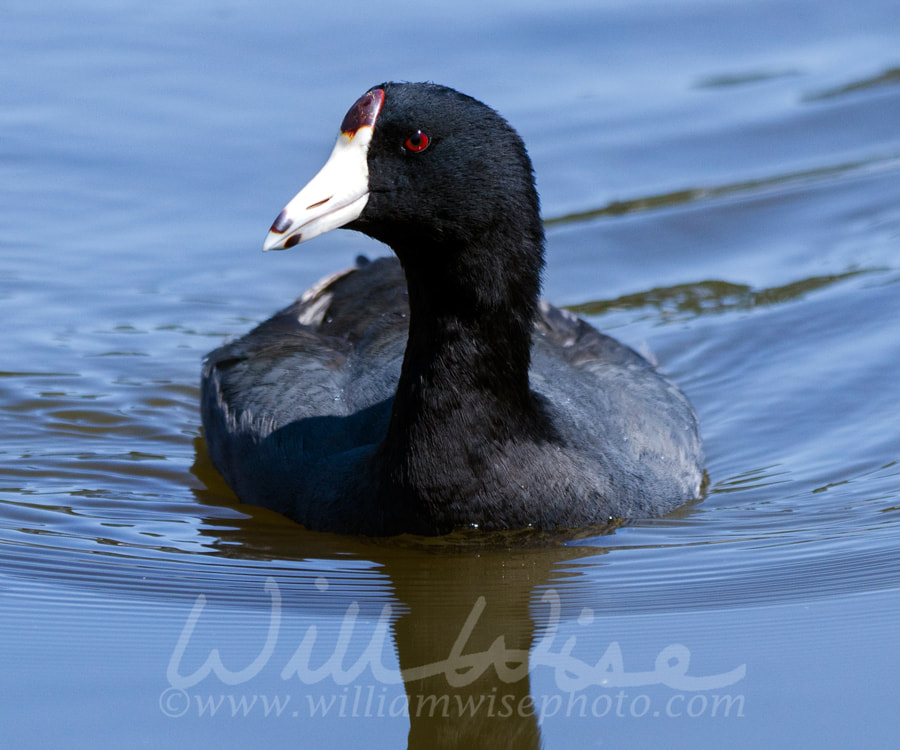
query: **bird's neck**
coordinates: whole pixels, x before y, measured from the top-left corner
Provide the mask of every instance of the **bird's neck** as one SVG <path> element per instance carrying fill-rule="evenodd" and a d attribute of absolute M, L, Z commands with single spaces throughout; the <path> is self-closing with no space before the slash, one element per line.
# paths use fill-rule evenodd
<path fill-rule="evenodd" d="M 466 495 L 478 492 L 478 476 L 472 470 L 516 438 L 533 437 L 541 432 L 541 415 L 530 389 L 528 375 L 533 325 L 538 300 L 541 246 L 530 248 L 532 262 L 504 268 L 465 267 L 466 258 L 491 258 L 491 248 L 469 248 L 454 255 L 455 268 L 440 268 L 438 264 L 405 264 L 410 304 L 409 338 L 382 454 L 384 463 L 383 496 L 406 505 L 440 504 L 442 493 Z M 458 480 L 459 487 L 434 487 L 434 476 Z M 408 508 L 404 514 L 424 510 Z"/>
<path fill-rule="evenodd" d="M 520 231 L 515 237 L 498 236 L 499 232 L 463 246 L 454 245 L 452 250 L 432 247 L 418 253 L 434 259 L 430 262 L 404 262 L 410 307 L 409 336 L 395 402 L 392 429 L 401 431 L 423 417 L 439 420 L 447 410 L 494 406 L 503 410 L 527 409 L 531 399 L 528 374 L 534 320 L 538 303 L 543 237 L 540 230 L 530 236 Z"/>
<path fill-rule="evenodd" d="M 395 421 L 398 429 L 425 417 L 438 418 L 445 410 L 468 408 L 477 403 L 483 408 L 491 403 L 503 408 L 525 408 L 530 394 L 528 375 L 533 318 L 529 310 L 511 311 L 502 307 L 478 312 L 474 299 L 460 300 L 459 304 L 443 305 L 444 300 L 431 298 L 427 292 L 411 291 L 409 336 L 395 402 Z"/>

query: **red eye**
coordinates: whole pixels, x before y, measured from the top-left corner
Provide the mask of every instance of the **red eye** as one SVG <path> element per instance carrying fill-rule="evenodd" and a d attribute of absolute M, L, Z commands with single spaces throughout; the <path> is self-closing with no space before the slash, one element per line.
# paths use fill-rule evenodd
<path fill-rule="evenodd" d="M 416 133 L 408 137 L 404 142 L 404 146 L 408 151 L 416 153 L 420 152 L 426 149 L 430 143 L 430 139 L 428 135 L 421 131 L 416 131 Z"/>

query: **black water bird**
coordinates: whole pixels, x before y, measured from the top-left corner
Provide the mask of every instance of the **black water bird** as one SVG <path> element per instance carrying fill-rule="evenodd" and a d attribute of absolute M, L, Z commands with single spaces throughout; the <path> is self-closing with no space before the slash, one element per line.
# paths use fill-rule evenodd
<path fill-rule="evenodd" d="M 284 249 L 340 226 L 358 230 L 390 246 L 397 258 L 366 262 L 326 279 L 249 334 L 210 353 L 202 377 L 202 417 L 208 449 L 215 465 L 243 502 L 271 507 L 312 529 L 378 535 L 401 533 L 440 534 L 465 526 L 489 529 L 578 527 L 617 519 L 661 515 L 699 495 L 702 475 L 702 452 L 694 410 L 681 392 L 641 356 L 572 315 L 538 300 L 545 241 L 530 159 L 520 137 L 499 114 L 473 98 L 439 85 L 385 83 L 364 94 L 346 114 L 336 146 L 324 167 L 276 218 L 264 249 Z"/>

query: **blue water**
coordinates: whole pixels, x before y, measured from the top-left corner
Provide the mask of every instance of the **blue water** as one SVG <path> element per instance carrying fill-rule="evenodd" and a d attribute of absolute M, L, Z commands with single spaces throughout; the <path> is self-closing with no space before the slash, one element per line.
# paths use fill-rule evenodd
<path fill-rule="evenodd" d="M 890 0 L 729 2 L 711 0 L 420 5 L 346 2 L 334 7 L 263 0 L 257 3 L 12 2 L 0 12 L 0 560 L 0 714 L 8 747 L 347 747 L 795 747 L 894 747 L 900 652 L 900 436 L 896 416 L 900 392 L 900 7 Z M 280 208 L 324 162 L 346 108 L 370 86 L 388 80 L 435 80 L 494 105 L 522 132 L 534 161 L 549 236 L 544 294 L 650 356 L 684 388 L 699 411 L 710 481 L 706 498 L 663 519 L 639 520 L 608 535 L 561 543 L 531 538 L 373 541 L 310 533 L 270 512 L 241 505 L 212 470 L 204 449 L 197 406 L 200 361 L 206 352 L 280 308 L 322 275 L 386 249 L 360 235 L 337 231 L 291 252 L 261 255 L 262 238 Z"/>

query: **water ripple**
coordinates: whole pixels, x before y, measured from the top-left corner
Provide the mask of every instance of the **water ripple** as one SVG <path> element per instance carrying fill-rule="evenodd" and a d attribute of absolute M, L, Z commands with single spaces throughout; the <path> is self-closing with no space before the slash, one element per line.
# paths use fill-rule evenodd
<path fill-rule="evenodd" d="M 900 153 L 892 152 L 872 155 L 866 158 L 804 170 L 723 184 L 703 187 L 690 187 L 664 193 L 611 202 L 601 207 L 545 219 L 545 226 L 549 228 L 557 226 L 583 223 L 605 218 L 655 211 L 676 206 L 714 200 L 737 195 L 754 195 L 801 185 L 820 182 L 861 173 L 888 172 L 900 169 Z"/>
<path fill-rule="evenodd" d="M 860 79 L 834 88 L 828 89 L 806 96 L 804 101 L 817 101 L 837 98 L 865 90 L 895 86 L 900 85 L 900 68 L 894 67 L 886 70 L 879 74 L 869 77 Z"/>

